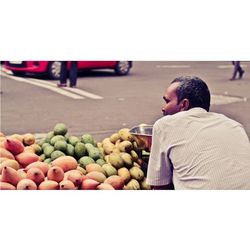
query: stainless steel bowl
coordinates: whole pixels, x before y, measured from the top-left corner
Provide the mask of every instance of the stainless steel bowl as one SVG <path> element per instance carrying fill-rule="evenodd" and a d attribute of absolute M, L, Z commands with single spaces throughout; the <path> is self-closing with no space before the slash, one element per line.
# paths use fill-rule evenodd
<path fill-rule="evenodd" d="M 130 129 L 130 133 L 134 136 L 138 146 L 141 149 L 148 150 L 150 151 L 152 140 L 152 135 L 153 125 L 142 124 L 138 126 L 136 126 Z"/>

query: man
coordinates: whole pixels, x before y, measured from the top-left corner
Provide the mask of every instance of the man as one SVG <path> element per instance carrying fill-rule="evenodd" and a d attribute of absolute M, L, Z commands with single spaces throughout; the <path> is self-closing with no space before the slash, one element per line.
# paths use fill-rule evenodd
<path fill-rule="evenodd" d="M 210 93 L 206 83 L 197 77 L 180 77 L 173 80 L 163 97 L 165 104 L 162 110 L 164 116 L 155 123 L 153 127 L 153 132 L 151 152 L 148 166 L 147 183 L 155 189 L 167 189 L 173 181 L 174 189 L 250 189 L 250 145 L 248 137 L 241 124 L 220 114 L 209 112 L 210 104 Z"/>
<path fill-rule="evenodd" d="M 70 83 L 70 87 L 72 88 L 76 88 L 77 80 L 77 61 L 70 61 L 69 64 L 69 70 L 68 72 L 67 66 L 68 62 L 66 61 L 61 61 L 60 78 L 60 83 L 56 85 L 59 87 L 67 87 L 67 78 L 69 78 Z"/>
<path fill-rule="evenodd" d="M 240 63 L 240 61 L 232 61 L 232 63 L 234 66 L 233 74 L 231 78 L 230 77 L 231 82 L 232 80 L 236 80 L 236 76 L 238 72 L 239 74 L 239 78 L 237 79 L 242 79 L 244 72 L 245 71 L 241 68 Z"/>

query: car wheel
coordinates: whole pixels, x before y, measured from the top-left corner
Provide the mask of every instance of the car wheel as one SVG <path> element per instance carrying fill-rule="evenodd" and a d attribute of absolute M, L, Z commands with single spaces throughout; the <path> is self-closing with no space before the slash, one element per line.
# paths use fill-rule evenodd
<path fill-rule="evenodd" d="M 51 61 L 53 62 L 49 62 L 48 69 L 47 71 L 48 75 L 51 79 L 58 80 L 60 78 L 61 62 L 59 61 Z"/>
<path fill-rule="evenodd" d="M 13 75 L 16 76 L 20 76 L 21 77 L 25 75 L 25 73 L 24 72 L 16 71 L 12 71 Z"/>
<path fill-rule="evenodd" d="M 127 75 L 129 73 L 130 69 L 131 65 L 130 67 L 130 62 L 128 61 L 118 61 L 116 66 L 115 71 L 117 75 Z"/>

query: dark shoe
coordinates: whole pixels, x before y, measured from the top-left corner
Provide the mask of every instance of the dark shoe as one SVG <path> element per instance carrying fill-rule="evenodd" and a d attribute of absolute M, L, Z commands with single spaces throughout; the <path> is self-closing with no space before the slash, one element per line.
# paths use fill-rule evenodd
<path fill-rule="evenodd" d="M 66 84 L 57 84 L 57 87 L 66 87 L 68 85 Z"/>
<path fill-rule="evenodd" d="M 242 78 L 245 71 L 243 69 L 239 74 L 239 79 L 241 79 Z"/>
<path fill-rule="evenodd" d="M 71 88 L 76 88 L 76 85 L 70 85 Z"/>
<path fill-rule="evenodd" d="M 235 78 L 231 78 L 228 80 L 232 81 L 236 79 Z"/>

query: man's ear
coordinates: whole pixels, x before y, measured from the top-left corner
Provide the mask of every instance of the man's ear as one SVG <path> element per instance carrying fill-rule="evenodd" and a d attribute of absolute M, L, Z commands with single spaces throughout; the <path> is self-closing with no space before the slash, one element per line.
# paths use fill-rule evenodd
<path fill-rule="evenodd" d="M 185 111 L 189 109 L 190 108 L 190 104 L 189 100 L 185 98 L 185 99 L 182 100 L 181 107 L 181 111 Z"/>

